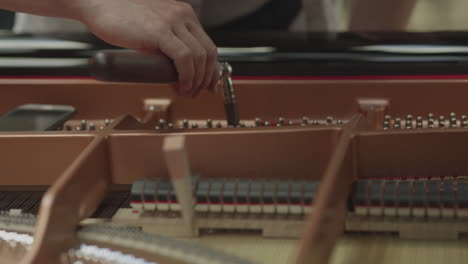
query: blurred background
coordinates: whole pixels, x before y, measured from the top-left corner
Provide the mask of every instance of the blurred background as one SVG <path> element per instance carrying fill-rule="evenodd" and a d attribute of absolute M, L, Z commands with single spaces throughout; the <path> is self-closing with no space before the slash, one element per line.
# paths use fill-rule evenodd
<path fill-rule="evenodd" d="M 413 14 L 410 19 L 408 27 L 408 31 L 430 31 L 453 30 L 468 30 L 468 16 L 466 15 L 468 10 L 468 1 L 464 0 L 447 0 L 443 1 L 437 0 L 420 0 L 416 2 L 416 7 Z"/>
<path fill-rule="evenodd" d="M 313 76 L 350 75 L 465 74 L 468 70 L 468 0 L 235 0 L 183 0 L 193 5 L 207 31 L 219 48 L 220 60 L 231 62 L 239 76 L 272 76 L 276 75 Z M 0 10 L 0 70 L 3 75 L 41 75 L 88 76 L 87 59 L 97 50 L 115 48 L 89 33 L 84 25 L 75 21 L 58 18 L 48 18 Z"/>
<path fill-rule="evenodd" d="M 414 9 L 412 10 L 406 30 L 419 32 L 425 31 L 468 30 L 468 17 L 466 13 L 468 9 L 468 1 L 464 0 L 417 0 Z M 304 3 L 309 3 L 308 13 L 311 21 L 308 25 L 306 21 L 306 16 L 302 10 L 297 17 L 290 28 L 293 31 L 324 31 L 328 30 L 337 31 L 347 31 L 350 27 L 350 20 L 353 0 L 304 0 Z M 84 31 L 84 27 L 78 23 L 56 18 L 44 18 L 21 14 L 16 16 L 16 23 L 15 30 L 19 33 L 35 33 L 65 31 L 71 32 Z M 12 29 L 14 22 L 14 14 L 8 11 L 0 10 L 0 29 Z M 413 0 L 396 0 L 404 2 Z M 61 23 L 61 27 L 54 26 Z M 389 12 L 395 12 L 395 10 L 389 10 Z M 186 0 L 190 2 L 194 0 Z"/>

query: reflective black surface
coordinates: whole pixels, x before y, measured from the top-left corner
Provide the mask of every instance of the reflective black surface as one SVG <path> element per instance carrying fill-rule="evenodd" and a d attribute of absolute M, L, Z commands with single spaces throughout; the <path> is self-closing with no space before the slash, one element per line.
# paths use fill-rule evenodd
<path fill-rule="evenodd" d="M 377 33 L 297 33 L 281 31 L 259 32 L 209 32 L 215 42 L 220 48 L 220 61 L 227 61 L 233 64 L 234 76 L 331 76 L 376 75 L 423 75 L 446 74 L 467 74 L 468 51 L 449 52 L 451 47 L 468 47 L 468 34 L 464 32 L 402 33 Z M 12 50 L 0 49 L 0 75 L 7 76 L 41 76 L 88 76 L 87 59 L 94 54 L 96 50 L 114 48 L 90 34 L 63 34 L 59 35 L 37 36 L 33 38 L 44 38 L 72 40 L 90 44 L 88 48 L 74 49 L 50 49 Z M 390 52 L 361 49 L 371 45 L 408 45 L 435 45 L 435 49 L 428 53 L 420 52 L 417 47 L 413 48 L 417 52 L 402 52 L 396 51 Z M 24 61 L 18 65 L 12 63 L 4 58 L 27 58 L 32 62 Z M 57 64 L 56 58 L 68 59 L 63 65 Z M 32 36 L 13 36 L 17 38 L 30 39 Z M 439 44 L 443 47 L 443 52 L 437 52 Z M 0 45 L 2 40 L 11 36 L 0 38 Z"/>

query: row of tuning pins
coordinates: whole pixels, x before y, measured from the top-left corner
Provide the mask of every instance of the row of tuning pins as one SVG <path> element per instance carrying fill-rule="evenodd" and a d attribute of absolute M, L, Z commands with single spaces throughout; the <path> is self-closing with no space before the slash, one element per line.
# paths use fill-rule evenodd
<path fill-rule="evenodd" d="M 87 120 L 81 120 L 80 124 L 76 126 L 74 126 L 70 124 L 66 124 L 63 128 L 67 131 L 74 131 L 72 130 L 79 131 L 94 131 L 98 129 L 96 124 L 93 122 L 89 122 L 89 124 Z M 104 130 L 105 128 L 106 127 L 110 125 L 111 121 L 110 119 L 105 119 L 104 121 L 104 125 L 99 126 L 99 130 Z"/>
<path fill-rule="evenodd" d="M 437 117 L 430 112 L 425 120 L 423 116 L 418 116 L 417 115 L 415 119 L 412 115 L 407 115 L 405 119 L 402 119 L 396 116 L 393 120 L 390 115 L 386 115 L 384 119 L 383 130 L 398 129 L 409 129 L 418 128 L 416 129 L 425 128 L 468 128 L 468 118 L 466 115 L 462 115 L 458 119 L 456 113 L 452 112 L 446 120 L 445 116 L 441 115 Z"/>
<path fill-rule="evenodd" d="M 173 129 L 177 127 L 172 123 L 167 123 L 165 119 L 160 119 L 155 127 L 156 130 L 167 129 Z M 194 128 L 192 129 L 200 128 L 198 122 L 194 122 L 190 124 L 190 121 L 186 119 L 185 118 L 182 122 L 181 126 L 178 128 L 185 129 Z M 202 125 L 201 128 L 222 128 L 223 124 L 220 122 L 216 122 L 216 124 L 214 124 L 213 120 L 209 119 L 208 119 L 203 127 Z M 239 124 L 243 124 L 242 122 Z M 229 126 L 232 127 L 234 126 Z"/>
<path fill-rule="evenodd" d="M 200 125 L 199 122 L 194 122 L 190 123 L 190 121 L 186 119 L 183 120 L 180 128 L 184 129 L 209 128 L 230 128 L 261 127 L 272 127 L 295 126 L 322 125 L 331 125 L 335 124 L 340 125 L 344 124 L 344 120 L 338 120 L 334 121 L 333 117 L 328 116 L 323 124 L 318 120 L 311 120 L 307 117 L 302 117 L 301 121 L 293 120 L 287 120 L 283 117 L 279 117 L 277 121 L 262 120 L 262 118 L 256 117 L 253 121 L 249 121 L 245 122 L 241 121 L 237 126 L 227 125 L 219 121 L 215 123 L 210 119 L 206 120 L 204 124 Z M 165 119 L 160 119 L 155 129 L 157 130 L 166 129 L 173 129 L 177 127 L 172 123 L 166 123 Z"/>
<path fill-rule="evenodd" d="M 282 117 L 279 117 L 277 122 L 265 121 L 264 121 L 260 118 L 255 118 L 252 127 L 259 127 L 266 126 L 264 127 L 275 126 L 279 127 L 284 126 L 296 126 L 301 125 L 299 126 L 318 125 L 324 124 L 327 125 L 333 125 L 334 121 L 333 117 L 329 116 L 327 117 L 326 118 L 325 123 L 320 123 L 320 121 L 318 120 L 311 120 L 307 117 L 302 117 L 301 121 L 293 120 L 286 121 L 286 119 Z M 339 125 L 345 123 L 341 120 L 337 120 L 335 123 Z"/>

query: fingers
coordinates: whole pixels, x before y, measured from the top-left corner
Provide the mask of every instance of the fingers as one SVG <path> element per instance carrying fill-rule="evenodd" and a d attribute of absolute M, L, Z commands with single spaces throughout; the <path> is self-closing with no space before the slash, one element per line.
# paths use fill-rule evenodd
<path fill-rule="evenodd" d="M 213 42 L 201 27 L 192 27 L 188 29 L 199 39 L 201 44 L 204 48 L 206 52 L 206 73 L 204 77 L 203 81 L 200 86 L 209 90 L 210 91 L 214 92 L 214 88 L 213 83 L 214 81 L 216 83 L 219 78 L 219 71 L 218 67 L 217 60 L 218 55 L 217 48 Z"/>
<path fill-rule="evenodd" d="M 193 86 L 193 82 L 195 75 L 195 64 L 193 54 L 190 48 L 187 47 L 185 43 L 178 38 L 173 34 L 166 34 L 165 38 L 161 40 L 160 46 L 160 50 L 174 61 L 179 77 L 178 87 L 176 87 L 178 94 L 185 96 L 190 96 L 191 87 Z"/>
<path fill-rule="evenodd" d="M 217 92 L 217 88 L 219 87 L 220 75 L 220 66 L 217 62 L 215 65 L 215 69 L 216 69 L 212 74 L 210 79 L 209 77 L 210 82 L 206 87 L 206 89 L 214 94 L 218 93 Z M 201 90 L 193 96 L 194 97 L 196 97 Z"/>
<path fill-rule="evenodd" d="M 168 20 L 172 22 L 175 34 L 192 52 L 195 72 L 191 88 L 189 92 L 194 98 L 202 89 L 206 89 L 213 82 L 213 78 L 219 79 L 219 77 L 213 73 L 216 71 L 217 57 L 217 48 L 204 31 L 192 7 L 186 3 L 176 2 L 177 3 L 174 7 L 174 14 L 178 14 L 176 20 L 170 19 Z"/>
<path fill-rule="evenodd" d="M 109 16 L 101 16 L 91 19 L 92 31 L 105 40 L 115 45 L 150 53 L 161 52 L 172 59 L 177 70 L 179 81 L 175 86 L 177 94 L 184 96 L 197 96 L 203 88 L 214 92 L 215 84 L 219 78 L 217 68 L 217 48 L 206 34 L 193 9 L 189 4 L 173 0 L 129 0 L 126 8 L 119 8 L 114 11 L 121 15 Z"/>
<path fill-rule="evenodd" d="M 221 72 L 220 74 L 221 69 L 219 64 L 217 63 L 215 63 L 215 71 L 213 72 L 213 76 L 210 82 L 207 87 L 208 90 L 215 94 L 217 93 L 218 83 L 219 83 Z"/>
<path fill-rule="evenodd" d="M 200 43 L 199 40 L 194 37 L 183 24 L 176 29 L 176 36 L 191 50 L 193 59 L 194 67 L 195 71 L 194 72 L 194 78 L 189 91 L 187 91 L 190 95 L 199 94 L 197 92 L 203 88 L 202 83 L 205 77 L 206 69 L 207 53 L 204 48 Z"/>

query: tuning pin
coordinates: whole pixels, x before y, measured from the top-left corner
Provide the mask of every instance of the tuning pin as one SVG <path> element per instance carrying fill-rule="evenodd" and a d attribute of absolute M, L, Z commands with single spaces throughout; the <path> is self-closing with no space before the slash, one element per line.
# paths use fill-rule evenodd
<path fill-rule="evenodd" d="M 412 121 L 407 119 L 405 124 L 405 128 L 410 129 L 412 128 Z"/>
<path fill-rule="evenodd" d="M 315 120 L 311 123 L 314 125 L 319 125 L 320 124 L 318 120 Z"/>
<path fill-rule="evenodd" d="M 221 122 L 217 122 L 216 125 L 217 128 L 222 128 L 222 123 Z"/>
<path fill-rule="evenodd" d="M 82 130 L 86 130 L 87 128 L 87 121 L 86 120 L 82 120 L 81 123 L 81 128 Z"/>
<path fill-rule="evenodd" d="M 168 123 L 167 128 L 169 129 L 173 129 L 174 127 L 173 123 Z"/>
<path fill-rule="evenodd" d="M 439 119 L 439 127 L 441 128 L 445 127 L 445 117 L 444 116 L 440 116 Z"/>
<path fill-rule="evenodd" d="M 283 117 L 279 117 L 278 122 L 278 126 L 283 126 L 285 123 L 285 118 Z"/>
<path fill-rule="evenodd" d="M 455 117 L 451 117 L 450 122 L 451 127 L 454 128 L 452 127 L 457 127 L 457 119 Z"/>
<path fill-rule="evenodd" d="M 406 118 L 407 120 L 411 120 L 412 121 L 413 120 L 413 116 L 410 114 L 408 114 Z"/>
<path fill-rule="evenodd" d="M 268 127 L 271 126 L 271 122 L 267 121 L 265 121 L 264 124 L 264 126 Z"/>
<path fill-rule="evenodd" d="M 288 124 L 290 126 L 294 126 L 294 122 L 293 121 L 289 121 Z"/>
<path fill-rule="evenodd" d="M 166 121 L 163 119 L 159 119 L 158 123 L 161 129 L 163 129 L 165 127 Z"/>
<path fill-rule="evenodd" d="M 399 118 L 395 118 L 394 121 L 394 128 L 400 128 L 401 124 L 401 119 Z"/>
<path fill-rule="evenodd" d="M 161 130 L 161 128 L 158 124 L 156 127 L 155 125 L 155 130 Z"/>
<path fill-rule="evenodd" d="M 463 120 L 462 123 L 462 127 L 464 128 L 468 128 L 468 120 Z"/>
<path fill-rule="evenodd" d="M 384 120 L 386 121 L 390 121 L 391 120 L 391 116 L 389 115 L 385 115 Z"/>
<path fill-rule="evenodd" d="M 76 131 L 81 131 L 82 130 L 80 126 L 77 126 L 76 129 Z"/>
<path fill-rule="evenodd" d="M 302 117 L 302 125 L 308 125 L 309 118 L 307 117 Z"/>
<path fill-rule="evenodd" d="M 89 130 L 95 130 L 96 129 L 95 124 L 91 122 L 89 125 Z"/>
<path fill-rule="evenodd" d="M 192 127 L 191 125 L 192 129 L 194 129 L 198 128 L 198 124 L 196 123 L 192 123 Z"/>
<path fill-rule="evenodd" d="M 343 120 L 337 120 L 337 122 L 336 123 L 340 125 L 344 123 Z"/>
<path fill-rule="evenodd" d="M 105 119 L 105 126 L 111 125 L 110 124 L 111 121 L 109 119 Z"/>
<path fill-rule="evenodd" d="M 257 117 L 255 119 L 255 124 L 258 128 L 259 127 L 262 125 L 262 119 Z"/>
<path fill-rule="evenodd" d="M 384 127 L 383 125 L 384 130 L 389 130 L 390 128 L 390 122 L 388 121 L 384 121 Z"/>
<path fill-rule="evenodd" d="M 100 126 L 100 130 L 104 130 L 106 128 L 104 126 Z"/>
<path fill-rule="evenodd" d="M 206 127 L 208 128 L 212 128 L 213 124 L 212 120 L 210 119 L 209 118 L 206 122 Z"/>
<path fill-rule="evenodd" d="M 333 117 L 329 116 L 326 118 L 326 123 L 327 125 L 331 125 L 333 121 Z"/>
<path fill-rule="evenodd" d="M 428 115 L 428 119 L 434 119 L 434 114 L 433 113 L 429 113 Z"/>
<path fill-rule="evenodd" d="M 187 129 L 188 127 L 189 129 L 189 121 L 186 119 L 184 119 L 183 122 L 183 128 Z"/>
<path fill-rule="evenodd" d="M 416 125 L 417 128 L 423 128 L 423 123 L 421 122 L 417 122 Z"/>
<path fill-rule="evenodd" d="M 421 116 L 417 116 L 416 119 L 417 122 L 423 122 L 423 117 Z"/>
<path fill-rule="evenodd" d="M 452 112 L 450 114 L 450 118 L 456 118 L 456 113 Z"/>
<path fill-rule="evenodd" d="M 467 120 L 468 120 L 467 116 L 466 115 L 462 115 L 461 118 L 462 121 Z"/>

